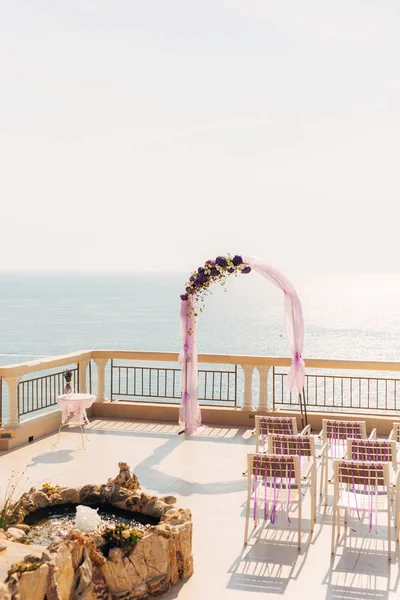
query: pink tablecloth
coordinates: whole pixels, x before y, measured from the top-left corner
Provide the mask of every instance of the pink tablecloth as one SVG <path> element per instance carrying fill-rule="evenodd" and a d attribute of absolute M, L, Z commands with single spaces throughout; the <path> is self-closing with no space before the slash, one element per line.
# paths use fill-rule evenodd
<path fill-rule="evenodd" d="M 62 423 L 67 423 L 77 425 L 86 425 L 88 422 L 86 411 L 92 405 L 96 399 L 95 395 L 79 393 L 75 393 L 71 394 L 66 394 L 62 395 L 57 398 L 60 410 L 62 414 Z"/>

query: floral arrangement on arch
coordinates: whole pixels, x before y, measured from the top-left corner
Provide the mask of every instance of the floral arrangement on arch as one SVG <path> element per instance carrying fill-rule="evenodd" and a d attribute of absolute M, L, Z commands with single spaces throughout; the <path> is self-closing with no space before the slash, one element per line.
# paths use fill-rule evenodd
<path fill-rule="evenodd" d="M 251 272 L 251 267 L 245 264 L 241 256 L 239 255 L 232 256 L 228 254 L 224 256 L 219 256 L 214 260 L 207 260 L 203 267 L 199 267 L 196 271 L 192 272 L 188 282 L 186 284 L 185 293 L 180 296 L 182 301 L 188 301 L 190 296 L 194 296 L 197 301 L 201 301 L 204 304 L 205 297 L 208 295 L 211 284 L 218 283 L 224 286 L 229 275 L 247 274 Z M 199 308 L 201 313 L 204 308 Z"/>

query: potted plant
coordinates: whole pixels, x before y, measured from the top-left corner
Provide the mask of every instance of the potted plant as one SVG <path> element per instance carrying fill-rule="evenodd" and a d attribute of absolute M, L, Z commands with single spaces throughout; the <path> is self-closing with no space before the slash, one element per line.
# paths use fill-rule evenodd
<path fill-rule="evenodd" d="M 69 369 L 68 369 L 63 372 L 63 374 L 65 381 L 64 394 L 70 394 L 74 393 L 74 388 L 72 383 L 73 371 Z"/>

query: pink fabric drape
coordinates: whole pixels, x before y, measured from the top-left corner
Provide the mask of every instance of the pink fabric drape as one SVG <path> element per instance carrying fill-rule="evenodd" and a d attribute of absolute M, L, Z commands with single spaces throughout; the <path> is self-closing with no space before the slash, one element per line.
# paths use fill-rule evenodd
<path fill-rule="evenodd" d="M 304 336 L 304 324 L 302 308 L 300 300 L 294 287 L 283 275 L 273 268 L 254 257 L 243 257 L 244 262 L 249 265 L 252 269 L 271 281 L 284 292 L 285 298 L 284 304 L 286 332 L 292 357 L 292 364 L 287 377 L 287 390 L 299 394 L 302 392 L 304 384 L 305 368 L 302 356 Z"/>
<path fill-rule="evenodd" d="M 179 424 L 182 430 L 186 430 L 189 434 L 193 434 L 201 425 L 201 413 L 198 401 L 198 365 L 196 339 L 197 325 L 197 319 L 195 315 L 197 311 L 197 303 L 194 295 L 189 295 L 188 300 L 181 301 L 180 328 L 180 333 L 183 344 L 179 357 L 179 363 L 181 366 L 181 389 L 182 395 L 179 416 Z"/>
<path fill-rule="evenodd" d="M 197 322 L 195 315 L 197 311 L 197 303 L 194 295 L 189 295 L 187 300 L 181 300 L 180 327 L 180 333 L 183 344 L 179 357 L 179 363 L 181 367 L 181 389 L 182 395 L 179 416 L 179 422 L 182 431 L 192 434 L 201 426 L 201 414 L 198 402 L 198 374 L 197 367 L 198 363 L 196 342 Z M 271 281 L 284 292 L 285 298 L 284 306 L 286 331 L 292 358 L 292 362 L 287 379 L 287 390 L 298 394 L 302 393 L 304 382 L 304 362 L 302 357 L 304 333 L 304 323 L 301 302 L 292 284 L 280 273 L 255 257 L 244 257 L 242 262 Z"/>

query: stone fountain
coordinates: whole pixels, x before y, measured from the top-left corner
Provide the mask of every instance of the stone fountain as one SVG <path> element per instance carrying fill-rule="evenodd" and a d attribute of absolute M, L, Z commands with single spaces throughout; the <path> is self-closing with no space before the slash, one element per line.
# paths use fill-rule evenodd
<path fill-rule="evenodd" d="M 5 579 L 0 585 L 0 600 L 120 600 L 147 599 L 164 594 L 174 585 L 193 574 L 191 511 L 175 507 L 176 499 L 172 496 L 153 496 L 141 490 L 138 479 L 130 470 L 126 463 L 119 463 L 120 473 L 103 485 L 86 485 L 76 488 L 45 485 L 40 489 L 32 489 L 21 497 L 15 508 L 13 523 L 6 532 L 0 531 L 0 561 L 2 553 L 10 552 L 22 543 L 29 528 L 24 521 L 31 520 L 41 510 L 64 505 L 86 506 L 100 508 L 105 506 L 121 509 L 133 518 L 138 515 L 146 515 L 154 524 L 142 531 L 120 524 L 106 528 L 100 527 L 89 533 L 74 530 L 46 547 L 32 546 L 32 552 L 11 566 Z"/>

